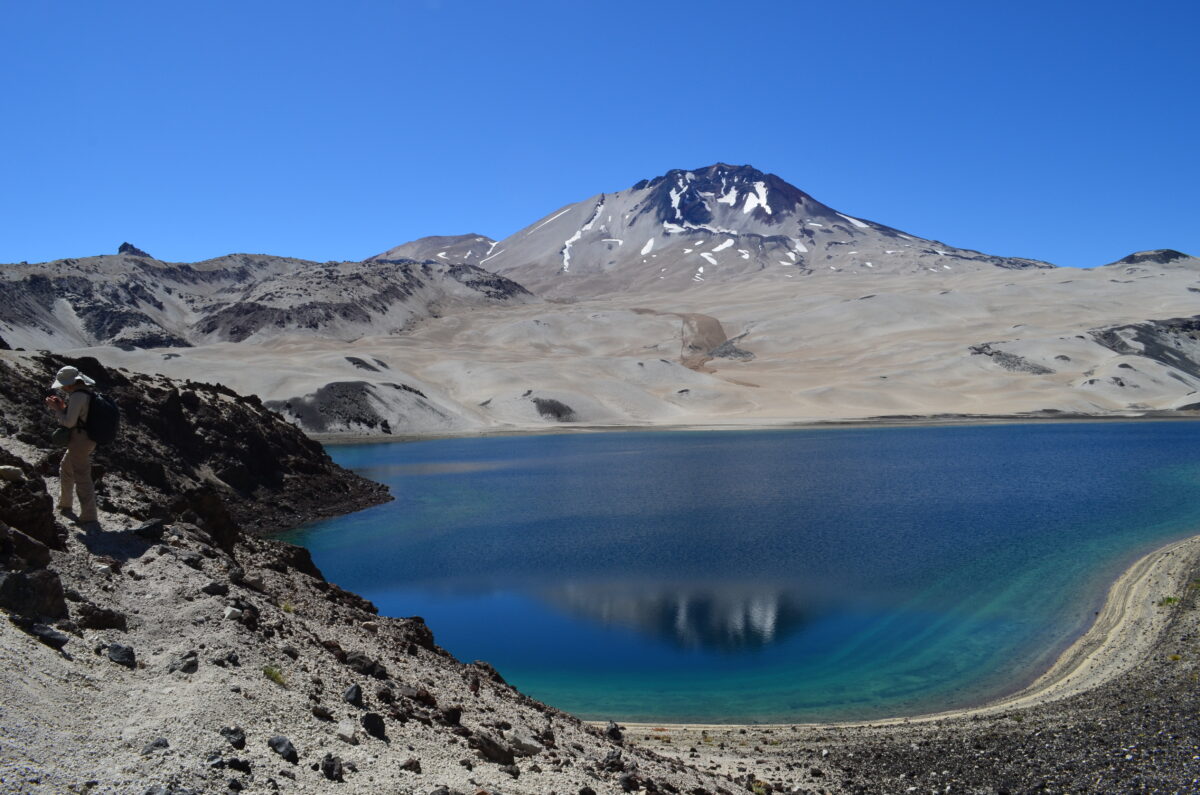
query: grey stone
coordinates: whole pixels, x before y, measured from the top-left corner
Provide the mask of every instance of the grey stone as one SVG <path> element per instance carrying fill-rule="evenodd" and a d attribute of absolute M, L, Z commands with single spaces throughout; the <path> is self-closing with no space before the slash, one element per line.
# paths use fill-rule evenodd
<path fill-rule="evenodd" d="M 511 764 L 516 760 L 511 750 L 499 742 L 493 737 L 484 732 L 478 732 L 468 739 L 468 745 L 480 753 L 483 758 L 489 761 L 504 765 Z"/>
<path fill-rule="evenodd" d="M 157 750 L 169 748 L 169 742 L 164 738 L 160 737 L 146 744 L 141 751 L 142 755 L 148 755 Z"/>
<path fill-rule="evenodd" d="M 198 654 L 195 650 L 191 650 L 174 659 L 169 663 L 168 672 L 180 672 L 186 674 L 195 673 L 198 669 Z"/>
<path fill-rule="evenodd" d="M 356 684 L 352 684 L 345 689 L 342 696 L 342 700 L 348 704 L 359 707 L 363 706 L 362 695 L 362 691 L 360 686 Z"/>
<path fill-rule="evenodd" d="M 527 732 L 519 729 L 514 729 L 506 734 L 505 737 L 514 754 L 521 756 L 531 756 L 543 751 L 543 746 Z"/>
<path fill-rule="evenodd" d="M 357 724 L 351 719 L 346 719 L 338 723 L 336 730 L 336 736 L 341 740 L 351 745 L 358 745 Z"/>

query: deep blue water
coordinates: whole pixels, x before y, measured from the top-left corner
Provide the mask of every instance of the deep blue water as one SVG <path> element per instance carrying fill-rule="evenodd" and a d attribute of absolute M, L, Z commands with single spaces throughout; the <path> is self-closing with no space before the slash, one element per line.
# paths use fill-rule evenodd
<path fill-rule="evenodd" d="M 464 660 L 486 659 L 523 692 L 584 717 L 655 721 L 804 721 L 886 717 L 970 705 L 1021 688 L 1090 624 L 1111 581 L 1135 558 L 1169 541 L 1200 531 L 1200 422 L 1134 422 L 953 427 L 692 432 L 634 432 L 456 439 L 330 448 L 336 461 L 391 486 L 395 502 L 297 530 L 287 538 L 308 547 L 327 578 L 374 601 L 385 615 L 424 615 L 439 643 Z"/>

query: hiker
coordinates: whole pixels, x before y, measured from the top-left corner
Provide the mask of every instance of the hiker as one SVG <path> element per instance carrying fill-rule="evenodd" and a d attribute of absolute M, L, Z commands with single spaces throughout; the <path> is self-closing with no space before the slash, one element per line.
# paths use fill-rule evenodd
<path fill-rule="evenodd" d="M 60 467 L 60 495 L 57 509 L 69 516 L 73 515 L 73 491 L 78 495 L 80 506 L 78 517 L 79 523 L 92 523 L 98 521 L 96 502 L 91 470 L 91 455 L 97 444 L 84 429 L 88 417 L 92 396 L 89 387 L 95 384 L 94 380 L 82 374 L 75 366 L 65 366 L 59 370 L 51 388 L 60 389 L 68 394 L 67 402 L 57 395 L 46 397 L 46 405 L 57 417 L 59 424 L 69 430 L 69 440 Z"/>

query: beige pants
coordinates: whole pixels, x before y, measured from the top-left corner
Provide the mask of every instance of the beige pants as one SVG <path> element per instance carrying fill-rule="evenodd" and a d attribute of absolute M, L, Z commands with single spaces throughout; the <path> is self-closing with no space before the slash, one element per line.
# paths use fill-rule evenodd
<path fill-rule="evenodd" d="M 78 495 L 80 504 L 79 521 L 97 521 L 97 511 L 94 488 L 92 478 L 90 457 L 97 443 L 90 439 L 83 430 L 72 429 L 70 440 L 60 466 L 60 491 L 59 508 L 70 510 L 73 504 L 73 492 Z"/>

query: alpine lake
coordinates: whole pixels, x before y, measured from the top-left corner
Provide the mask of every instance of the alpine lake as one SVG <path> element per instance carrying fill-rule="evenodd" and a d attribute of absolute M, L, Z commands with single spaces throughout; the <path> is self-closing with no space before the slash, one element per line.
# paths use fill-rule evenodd
<path fill-rule="evenodd" d="M 394 502 L 295 530 L 283 539 L 306 546 L 328 579 L 373 601 L 384 615 L 425 617 L 438 643 L 464 661 L 487 660 L 524 693 L 585 718 L 626 721 L 729 723 L 839 721 L 913 715 L 979 704 L 1023 688 L 1090 626 L 1111 584 L 1135 559 L 1166 543 L 1200 532 L 1200 422 L 1107 421 L 972 426 L 721 431 L 604 432 L 469 438 L 329 447 L 336 462 L 392 487 Z"/>

